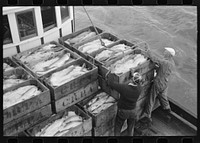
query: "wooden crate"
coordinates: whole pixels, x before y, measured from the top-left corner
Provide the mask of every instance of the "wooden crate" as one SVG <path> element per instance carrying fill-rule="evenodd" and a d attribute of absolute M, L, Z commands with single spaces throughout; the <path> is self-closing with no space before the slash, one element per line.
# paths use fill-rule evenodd
<path fill-rule="evenodd" d="M 108 121 L 104 122 L 99 126 L 98 127 L 94 127 L 92 131 L 93 131 L 93 136 L 101 136 L 105 134 L 106 132 L 107 131 L 111 128 L 113 128 L 115 123 L 115 115 L 113 118 Z"/>
<path fill-rule="evenodd" d="M 100 113 L 95 115 L 92 113 L 88 111 L 87 110 L 86 108 L 85 110 L 83 106 L 87 104 L 90 100 L 94 98 L 95 96 L 96 95 L 102 92 L 104 92 L 103 90 L 99 90 L 99 91 L 95 93 L 91 96 L 90 96 L 87 98 L 78 103 L 78 106 L 83 109 L 92 117 L 93 121 L 93 127 L 98 127 L 102 124 L 107 122 L 113 118 L 113 116 L 114 118 L 117 112 L 117 102 L 116 102 L 105 110 L 101 112 Z"/>
<path fill-rule="evenodd" d="M 64 97 L 60 99 L 55 101 L 55 111 L 56 113 L 65 109 L 68 107 L 69 107 L 75 104 L 93 94 L 98 91 L 98 81 L 97 80 L 90 83 L 89 84 L 82 87 L 76 91 L 72 93 L 67 95 Z"/>
<path fill-rule="evenodd" d="M 12 56 L 12 59 L 20 65 L 23 66 L 26 64 L 24 63 L 20 60 L 21 56 L 25 55 L 29 55 L 28 54 L 38 50 L 44 47 L 45 46 L 49 45 L 50 44 L 54 44 L 62 50 L 66 48 L 65 47 L 55 41 L 51 41 L 51 42 L 46 43 L 36 47 L 30 49 L 17 54 Z M 37 64 L 37 61 L 36 62 Z"/>
<path fill-rule="evenodd" d="M 89 131 L 82 136 L 92 136 L 92 131 Z"/>
<path fill-rule="evenodd" d="M 142 64 L 137 66 L 133 71 L 136 72 L 136 71 L 143 75 L 144 75 L 149 71 L 153 70 L 154 66 L 154 65 L 149 59 L 148 61 Z M 131 72 L 129 71 L 123 74 L 118 75 L 114 74 L 114 77 L 112 77 L 115 82 L 120 83 L 126 83 L 129 79 L 130 81 L 131 76 Z M 105 80 L 107 73 L 110 71 L 103 65 L 99 65 L 98 68 L 99 68 L 98 72 Z"/>
<path fill-rule="evenodd" d="M 42 90 L 42 93 L 29 99 L 16 104 L 3 110 L 3 118 L 4 124 L 9 122 L 20 117 L 29 113 L 34 110 L 39 109 L 41 107 L 50 103 L 50 91 L 41 83 L 37 80 L 33 79 L 35 80 L 29 80 L 25 82 L 24 82 L 12 87 L 5 90 L 4 89 L 4 93 L 17 89 L 20 87 L 26 86 L 29 85 L 34 85 L 38 87 L 38 88 Z"/>
<path fill-rule="evenodd" d="M 72 44 L 65 42 L 67 39 L 70 39 L 75 37 L 84 32 L 85 32 L 89 30 L 96 33 L 96 32 L 93 26 L 88 26 L 90 27 L 87 27 L 83 29 L 80 30 L 68 35 L 62 37 L 58 39 L 60 44 L 62 44 L 63 45 L 71 50 L 73 50 L 72 47 L 74 45 L 79 43 Z M 99 34 L 103 32 L 103 30 L 99 29 L 101 28 L 95 27 L 97 30 Z M 83 41 L 87 40 L 89 39 L 86 39 Z"/>
<path fill-rule="evenodd" d="M 5 57 L 7 58 L 3 58 L 3 63 L 5 63 L 9 65 L 10 65 L 10 66 L 15 68 L 21 66 L 9 57 Z M 5 72 L 7 72 L 6 70 Z M 9 71 L 9 70 L 8 69 L 8 71 Z"/>
<path fill-rule="evenodd" d="M 58 113 L 51 116 L 51 117 L 44 121 L 28 129 L 27 131 L 30 136 L 35 136 L 36 132 L 37 133 L 49 123 L 50 123 L 56 120 L 61 118 L 69 111 L 75 111 L 76 114 L 84 118 L 86 120 L 82 123 L 84 124 L 81 124 L 72 129 L 63 136 L 82 136 L 87 133 L 91 131 L 92 129 L 92 121 L 91 117 L 84 113 L 85 112 L 81 110 L 78 106 L 74 105 L 70 107 L 65 110 L 62 111 Z"/>
<path fill-rule="evenodd" d="M 33 76 L 24 69 L 22 67 L 18 67 L 12 70 L 10 70 L 8 71 L 3 73 L 4 78 L 5 78 L 12 75 L 16 75 L 17 77 L 18 78 L 26 80 L 25 81 L 33 79 L 35 79 Z"/>
<path fill-rule="evenodd" d="M 103 79 L 103 77 L 99 75 L 98 78 L 99 84 L 102 89 L 103 90 L 114 98 L 118 100 L 120 96 L 120 95 L 117 91 L 113 89 L 108 86 L 106 81 L 107 80 Z"/>
<path fill-rule="evenodd" d="M 101 48 L 103 49 L 100 49 L 94 53 L 91 54 L 93 55 L 88 55 L 88 60 L 91 62 L 93 62 L 93 59 L 95 61 L 95 65 L 100 67 L 98 68 L 100 68 L 102 67 L 98 65 L 103 65 L 103 63 L 95 59 L 95 57 L 96 55 L 101 53 L 103 51 L 107 49 L 105 48 Z M 118 41 L 113 43 L 113 44 L 108 45 L 107 48 L 109 49 L 119 44 L 124 44 L 133 48 L 130 49 L 134 49 L 135 44 L 132 43 L 126 40 L 122 39 L 123 40 L 118 40 Z M 121 54 L 123 54 L 122 52 Z"/>
<path fill-rule="evenodd" d="M 145 97 L 143 96 L 147 96 L 147 95 L 149 91 L 148 91 L 152 82 L 154 72 L 152 71 L 154 70 L 151 70 L 146 73 L 142 75 L 144 80 L 142 89 L 143 88 L 142 92 L 138 98 L 138 100 L 141 98 Z M 103 77 L 99 75 L 98 80 L 99 80 L 99 84 L 102 88 L 102 89 L 108 93 L 113 97 L 116 99 L 119 99 L 120 95 L 117 91 L 108 86 L 106 81 Z M 127 80 L 125 84 L 128 83 L 129 80 Z"/>
<path fill-rule="evenodd" d="M 55 71 L 56 69 L 55 69 L 43 75 L 39 75 L 34 71 L 32 70 L 30 65 L 28 64 L 22 63 L 21 61 L 21 65 L 29 72 L 36 78 L 40 80 L 41 82 L 41 79 L 39 79 L 51 72 Z M 66 53 L 70 53 L 70 58 L 73 60 L 68 61 L 62 66 L 58 68 L 56 68 L 58 69 L 75 61 L 78 59 L 82 58 L 77 54 L 67 49 L 65 49 L 61 52 Z M 55 55 L 59 55 L 62 53 L 55 53 Z M 37 64 L 35 63 L 31 64 L 33 65 Z M 49 59 L 47 58 L 49 57 L 45 58 L 45 59 Z M 37 63 L 39 62 L 41 61 L 37 61 Z"/>
<path fill-rule="evenodd" d="M 77 49 L 79 48 L 77 47 L 81 47 L 80 46 L 85 44 L 89 42 L 91 42 L 98 39 L 100 37 L 96 36 L 92 38 L 78 44 L 74 45 L 71 49 L 78 54 L 84 58 L 88 60 L 88 54 L 83 53 Z M 104 32 L 99 35 L 102 39 L 103 38 L 110 40 L 114 42 L 116 42 L 120 39 L 118 38 L 114 35 L 106 32 Z M 107 46 L 111 45 L 109 44 L 110 45 L 105 45 Z"/>
<path fill-rule="evenodd" d="M 57 69 L 56 70 L 51 72 L 47 74 L 40 79 L 42 79 L 44 84 L 50 89 L 52 100 L 57 100 L 73 92 L 90 83 L 91 82 L 96 80 L 98 75 L 97 72 L 98 72 L 97 67 L 91 64 L 87 61 L 83 59 L 79 59 L 75 61 L 70 63 L 69 64 Z M 79 65 L 83 66 L 81 65 L 86 64 L 86 68 L 90 69 L 90 71 L 85 74 L 78 77 L 77 78 L 70 81 L 60 86 L 56 87 L 51 86 L 51 85 L 48 80 L 52 73 L 62 70 L 72 65 Z"/>
<path fill-rule="evenodd" d="M 11 135 L 8 136 L 22 137 L 25 137 L 30 136 L 24 131 L 22 131 L 22 132 Z"/>
<path fill-rule="evenodd" d="M 47 104 L 49 105 L 43 106 L 43 107 L 39 109 L 29 113 L 17 119 L 13 120 L 12 121 L 8 123 L 3 125 L 3 132 L 4 136 L 8 136 L 19 133 L 38 123 L 45 119 L 46 119 L 52 115 L 51 104 Z"/>

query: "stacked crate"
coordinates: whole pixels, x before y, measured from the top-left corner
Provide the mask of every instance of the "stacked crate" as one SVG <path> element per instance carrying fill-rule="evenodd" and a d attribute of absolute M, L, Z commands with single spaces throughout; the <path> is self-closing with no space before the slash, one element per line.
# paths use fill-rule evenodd
<path fill-rule="evenodd" d="M 97 91 L 98 84 L 97 77 L 97 68 L 98 67 L 94 66 L 85 60 L 83 59 L 79 59 L 67 65 L 57 69 L 47 74 L 40 79 L 42 79 L 44 84 L 50 89 L 51 93 L 52 104 L 54 108 L 53 107 L 53 112 L 56 113 L 65 109 L 70 106 L 75 104 L 88 96 L 92 95 L 93 93 Z M 72 65 L 76 65 L 83 66 L 81 65 L 85 64 L 86 68 L 90 70 L 86 73 L 62 85 L 57 87 L 53 87 L 48 80 L 48 79 L 52 74 L 52 73 L 60 71 Z"/>
<path fill-rule="evenodd" d="M 34 85 L 38 87 L 42 92 L 38 95 L 28 99 L 20 102 L 3 110 L 3 127 L 4 135 L 7 136 L 14 136 L 22 134 L 24 130 L 48 117 L 52 114 L 50 102 L 50 93 L 48 89 L 40 82 L 28 73 L 27 71 L 20 67 L 17 68 L 4 73 L 4 76 L 15 75 L 18 77 L 22 77 L 20 78 L 27 80 L 23 82 L 5 89 L 4 94 L 8 92 L 19 88 L 25 86 L 30 85 Z"/>
<path fill-rule="evenodd" d="M 119 38 L 113 34 L 105 32 L 106 31 L 102 30 L 101 29 L 96 27 L 97 31 L 98 31 L 99 35 L 96 34 L 96 36 L 91 37 L 84 40 L 80 42 L 74 43 L 76 44 L 71 44 L 67 42 L 66 43 L 67 39 L 70 39 L 78 35 L 79 34 L 84 32 L 88 30 L 94 31 L 94 28 L 90 26 L 91 27 L 88 27 L 84 29 L 80 30 L 76 32 L 63 37 L 59 38 L 59 43 L 64 45 L 67 48 L 75 52 L 87 60 L 89 60 L 90 59 L 89 54 L 84 53 L 78 50 L 78 46 L 79 47 L 85 44 L 93 41 L 98 39 L 99 37 L 107 39 L 111 41 L 115 42 L 119 40 Z M 109 45 L 105 45 L 107 46 L 111 45 L 110 43 Z M 92 55 L 96 53 L 95 52 L 93 53 L 92 54 Z"/>
<path fill-rule="evenodd" d="M 29 50 L 23 52 L 12 57 L 16 61 L 28 71 L 36 78 L 40 81 L 50 90 L 51 104 L 53 115 L 41 123 L 37 123 L 39 127 L 42 123 L 44 126 L 47 120 L 53 121 L 55 117 L 56 118 L 58 118 L 62 116 L 58 116 L 63 112 L 72 108 L 75 111 L 79 114 L 80 112 L 83 117 L 87 116 L 87 118 L 82 125 L 78 128 L 72 130 L 72 133 L 68 134 L 73 136 L 80 135 L 90 135 L 91 133 L 90 129 L 88 129 L 88 126 L 92 128 L 92 125 L 87 125 L 91 122 L 92 122 L 90 118 L 81 111 L 78 107 L 74 106 L 73 105 L 85 98 L 91 95 L 97 91 L 98 86 L 97 75 L 98 77 L 97 71 L 98 73 L 97 67 L 91 64 L 87 61 L 82 58 L 78 55 L 70 50 L 59 44 L 54 41 L 47 43 Z M 30 65 L 23 62 L 20 59 L 21 56 L 24 55 L 31 53 L 47 45 L 52 44 L 57 45 L 59 49 L 60 49 L 66 53 L 70 53 L 71 58 L 75 60 L 72 61 L 67 63 L 62 66 L 47 73 L 43 75 L 39 75 L 31 70 Z M 52 86 L 49 80 L 50 76 L 54 73 L 63 70 L 67 68 L 72 65 L 85 66 L 89 71 L 82 75 L 62 85 L 55 87 Z M 28 130 L 28 134 L 32 136 L 34 134 Z M 37 62 L 31 63 L 33 65 L 40 61 L 35 61 Z M 35 126 L 30 127 L 34 129 Z"/>
<path fill-rule="evenodd" d="M 98 36 L 88 39 L 83 42 L 72 45 L 68 44 L 70 43 L 63 42 L 77 34 L 73 33 L 69 35 L 68 35 L 63 38 L 60 38 L 59 41 L 62 44 L 66 47 L 73 50 L 75 52 L 93 64 L 95 64 L 98 68 L 99 80 L 99 84 L 102 88 L 105 91 L 111 95 L 115 98 L 118 99 L 120 95 L 119 94 L 118 92 L 114 90 L 107 86 L 106 81 L 106 76 L 109 71 L 102 62 L 95 60 L 95 55 L 106 49 L 104 48 L 100 49 L 96 51 L 89 55 L 90 54 L 85 54 L 78 50 L 78 47 L 82 45 L 97 39 L 99 38 Z M 142 75 L 143 79 L 143 89 L 141 94 L 138 99 L 136 106 L 136 109 L 138 113 L 137 120 L 141 118 L 146 98 L 148 95 L 151 83 L 154 76 L 154 65 L 151 60 L 147 57 L 148 59 L 146 62 L 138 66 L 134 69 L 133 70 L 134 72 L 138 72 Z M 122 40 L 112 34 L 105 32 L 107 31 L 101 30 L 103 31 L 100 35 L 101 38 L 106 38 L 110 40 L 114 41 L 114 43 L 106 46 L 108 48 L 110 48 L 118 44 L 124 44 L 131 47 L 131 49 L 135 49 L 132 51 L 126 51 L 122 54 L 117 57 L 115 61 L 122 59 L 124 55 L 137 54 L 142 54 L 141 49 L 146 48 L 144 47 L 148 45 L 145 43 L 140 44 L 136 43 L 132 43 L 126 40 L 122 39 Z M 114 75 L 113 80 L 118 83 L 126 83 L 130 81 L 131 73 L 130 71 L 120 75 Z M 126 129 L 126 123 L 123 128 L 123 130 Z M 80 33 L 81 31 L 81 30 L 77 32 L 75 33 Z M 104 133 L 107 135 L 110 133 Z"/>
<path fill-rule="evenodd" d="M 112 105 L 100 112 L 96 114 L 94 114 L 91 112 L 86 108 L 83 107 L 89 102 L 94 99 L 97 94 L 104 92 L 100 87 L 99 90 L 91 96 L 90 96 L 82 101 L 78 103 L 78 106 L 83 109 L 86 113 L 92 117 L 92 127 L 93 125 L 92 134 L 94 136 L 99 136 L 114 135 L 113 128 L 114 130 L 115 115 L 116 117 L 117 109 L 117 103 L 115 99 L 115 101 Z M 110 96 L 109 93 L 108 95 Z"/>
<path fill-rule="evenodd" d="M 68 111 L 74 111 L 77 115 L 82 117 L 84 120 L 85 121 L 81 124 L 75 127 L 70 129 L 71 130 L 61 136 L 91 136 L 92 125 L 92 121 L 91 117 L 84 113 L 80 108 L 75 105 L 72 105 L 66 109 L 61 111 L 56 114 L 52 115 L 51 117 L 46 120 L 30 128 L 26 131 L 29 136 L 36 136 L 37 133 L 41 131 L 41 129 L 45 128 L 45 126 L 59 119 L 60 119 L 66 115 L 67 115 Z"/>

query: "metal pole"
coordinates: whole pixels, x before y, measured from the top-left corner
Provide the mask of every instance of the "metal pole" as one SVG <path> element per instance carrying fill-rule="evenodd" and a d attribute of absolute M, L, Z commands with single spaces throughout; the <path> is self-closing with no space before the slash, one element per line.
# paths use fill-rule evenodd
<path fill-rule="evenodd" d="M 89 15 L 84 6 L 83 5 L 84 10 L 86 13 L 88 17 L 94 28 L 97 34 L 102 46 L 106 47 L 107 48 L 105 45 L 106 44 L 102 41 L 101 37 L 100 37 L 98 32 L 91 19 Z"/>

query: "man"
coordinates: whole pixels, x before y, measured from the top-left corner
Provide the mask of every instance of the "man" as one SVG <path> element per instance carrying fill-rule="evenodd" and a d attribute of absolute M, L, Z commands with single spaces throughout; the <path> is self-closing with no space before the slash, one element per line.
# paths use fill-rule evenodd
<path fill-rule="evenodd" d="M 141 92 L 141 87 L 140 82 L 141 84 L 142 76 L 138 73 L 137 72 L 132 74 L 131 82 L 128 84 L 119 84 L 112 81 L 111 75 L 107 77 L 109 78 L 108 79 L 107 84 L 112 88 L 118 92 L 120 93 L 120 98 L 119 98 L 117 106 L 118 106 L 118 109 L 115 121 L 114 132 L 115 136 L 120 136 L 121 130 L 126 119 L 127 121 L 127 128 L 128 136 L 133 136 L 134 131 L 134 127 L 137 114 L 135 110 L 136 103 L 139 96 Z"/>
<path fill-rule="evenodd" d="M 166 47 L 164 53 L 163 52 L 164 58 L 157 58 L 159 57 L 154 55 L 147 49 L 145 49 L 149 51 L 147 51 L 147 55 L 157 66 L 156 75 L 154 78 L 154 79 L 150 92 L 149 98 L 147 102 L 146 109 L 144 113 L 144 118 L 139 121 L 146 124 L 144 125 L 143 125 L 143 128 L 147 128 L 149 127 L 152 121 L 151 116 L 152 109 L 153 109 L 156 98 L 158 98 L 164 113 L 165 113 L 167 121 L 170 121 L 171 119 L 170 113 L 171 111 L 170 105 L 167 97 L 168 83 L 169 79 L 175 65 L 173 60 L 173 56 L 175 56 L 175 50 L 172 48 Z M 147 126 L 145 127 L 144 126 Z"/>

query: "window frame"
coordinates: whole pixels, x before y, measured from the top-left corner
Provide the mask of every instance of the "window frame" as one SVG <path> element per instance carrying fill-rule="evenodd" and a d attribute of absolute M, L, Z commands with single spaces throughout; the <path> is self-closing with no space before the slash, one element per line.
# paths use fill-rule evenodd
<path fill-rule="evenodd" d="M 54 7 L 55 19 L 55 24 L 49 26 L 45 28 L 44 28 L 42 16 L 42 11 L 41 7 L 43 6 L 40 6 L 41 20 L 42 24 L 43 28 L 42 26 L 43 30 L 44 33 L 50 31 L 48 30 L 52 30 L 52 29 L 57 27 L 58 24 L 57 23 L 56 10 L 55 6 L 50 6 L 53 7 Z"/>
<path fill-rule="evenodd" d="M 18 12 L 15 13 L 16 20 L 18 32 L 19 32 L 19 37 L 20 41 L 23 41 L 34 37 L 38 36 L 37 26 L 35 13 L 35 9 L 33 8 L 30 9 Z M 33 20 L 36 32 L 37 33 L 33 34 L 23 37 L 21 37 L 19 28 L 18 17 L 16 17 L 20 14 L 25 13 L 27 12 L 32 12 L 33 16 Z"/>
<path fill-rule="evenodd" d="M 4 16 L 3 14 L 3 18 L 5 15 L 7 18 L 7 20 L 9 27 L 8 27 L 10 31 L 10 35 L 11 41 L 12 42 L 4 43 L 4 34 L 3 37 L 3 45 L 13 44 L 13 39 L 11 30 L 10 26 L 9 17 L 8 19 L 8 14 L 5 14 Z M 2 23 L 3 23 L 3 22 L 2 21 Z M 3 24 L 3 26 L 4 26 L 4 25 Z"/>
<path fill-rule="evenodd" d="M 63 19 L 62 20 L 62 16 L 61 7 L 63 6 L 60 6 L 60 15 L 62 24 L 68 20 L 69 18 L 70 20 L 70 13 L 69 6 L 67 6 L 68 12 L 68 16 Z"/>

